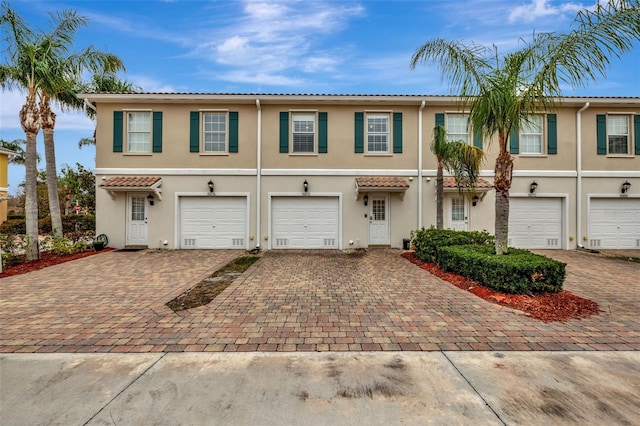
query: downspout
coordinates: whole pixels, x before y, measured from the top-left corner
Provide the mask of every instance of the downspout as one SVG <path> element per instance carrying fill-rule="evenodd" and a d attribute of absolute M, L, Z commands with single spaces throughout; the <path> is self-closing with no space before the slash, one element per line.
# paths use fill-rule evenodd
<path fill-rule="evenodd" d="M 257 159 L 256 163 L 257 169 L 257 178 L 256 183 L 257 187 L 256 211 L 256 248 L 259 249 L 261 240 L 261 123 L 261 107 L 260 100 L 256 98 L 257 116 Z"/>
<path fill-rule="evenodd" d="M 418 229 L 422 229 L 423 207 L 423 139 L 423 117 L 422 112 L 427 102 L 423 100 L 419 108 L 418 123 Z"/>
<path fill-rule="evenodd" d="M 92 109 L 95 112 L 97 112 L 97 110 L 95 106 L 88 101 L 88 98 L 84 98 L 84 103 L 85 107 Z"/>
<path fill-rule="evenodd" d="M 576 158 L 577 179 L 576 186 L 577 184 L 576 205 L 576 239 L 577 247 L 581 249 L 585 247 L 581 244 L 582 225 L 581 221 L 582 209 L 582 167 L 581 150 L 582 144 L 581 127 L 581 118 L 582 112 L 589 108 L 590 103 L 586 102 L 584 106 L 577 112 L 576 123 L 577 146 L 576 150 L 577 160 Z"/>

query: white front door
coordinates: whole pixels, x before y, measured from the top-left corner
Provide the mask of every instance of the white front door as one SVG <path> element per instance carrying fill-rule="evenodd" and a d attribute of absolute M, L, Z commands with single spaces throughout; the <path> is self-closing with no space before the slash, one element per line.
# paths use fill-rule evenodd
<path fill-rule="evenodd" d="M 382 195 L 374 195 L 370 197 L 369 226 L 369 245 L 386 245 L 390 244 L 389 227 L 389 197 L 387 193 Z"/>
<path fill-rule="evenodd" d="M 465 198 L 461 196 L 451 197 L 451 205 L 449 219 L 449 228 L 453 230 L 464 231 L 468 231 L 468 223 L 467 202 Z"/>
<path fill-rule="evenodd" d="M 127 226 L 126 245 L 131 246 L 148 246 L 147 235 L 147 225 L 146 196 L 143 194 L 128 194 L 127 219 Z"/>

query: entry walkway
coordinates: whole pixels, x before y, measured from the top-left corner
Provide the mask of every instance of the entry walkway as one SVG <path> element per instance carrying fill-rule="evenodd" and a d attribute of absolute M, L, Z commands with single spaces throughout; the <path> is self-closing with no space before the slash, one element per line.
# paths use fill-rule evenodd
<path fill-rule="evenodd" d="M 492 304 L 435 277 L 402 258 L 399 250 L 370 250 L 365 253 L 345 253 L 333 251 L 269 251 L 211 304 L 176 315 L 164 304 L 243 252 L 225 251 L 108 252 L 23 275 L 3 279 L 0 283 L 0 352 L 119 352 L 356 351 L 513 351 L 640 350 L 640 264 L 572 251 L 551 251 L 546 254 L 568 263 L 568 275 L 565 288 L 575 294 L 598 302 L 603 311 L 597 316 L 563 323 L 545 323 L 526 317 L 520 312 Z"/>

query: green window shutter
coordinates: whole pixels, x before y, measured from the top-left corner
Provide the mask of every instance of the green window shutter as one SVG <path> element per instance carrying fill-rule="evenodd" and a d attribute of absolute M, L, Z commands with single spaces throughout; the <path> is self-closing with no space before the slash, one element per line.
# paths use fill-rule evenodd
<path fill-rule="evenodd" d="M 402 137 L 403 139 L 402 118 L 403 117 L 401 112 L 393 113 L 393 153 L 403 153 L 403 144 Z"/>
<path fill-rule="evenodd" d="M 123 111 L 114 111 L 113 116 L 113 152 L 123 152 Z"/>
<path fill-rule="evenodd" d="M 473 143 L 475 147 L 482 149 L 483 147 L 483 141 L 482 132 L 480 131 L 475 131 L 474 134 Z"/>
<path fill-rule="evenodd" d="M 511 129 L 510 138 L 510 153 L 513 154 L 519 154 L 519 131 L 516 127 Z"/>
<path fill-rule="evenodd" d="M 606 134 L 606 115 L 602 114 L 597 114 L 596 117 L 597 142 L 597 155 L 606 155 L 607 151 L 606 142 L 607 139 Z"/>
<path fill-rule="evenodd" d="M 354 153 L 364 153 L 364 112 L 355 112 L 354 121 L 354 126 L 355 130 L 354 133 Z"/>
<path fill-rule="evenodd" d="M 289 153 L 289 112 L 280 112 L 280 140 L 279 153 Z"/>
<path fill-rule="evenodd" d="M 319 112 L 318 117 L 319 124 L 318 131 L 318 140 L 319 138 L 318 147 L 318 153 L 328 153 L 328 112 Z"/>
<path fill-rule="evenodd" d="M 153 119 L 152 152 L 157 153 L 162 153 L 162 112 L 157 112 L 157 111 L 153 113 Z"/>
<path fill-rule="evenodd" d="M 231 153 L 238 153 L 239 149 L 238 144 L 239 135 L 238 137 L 238 112 L 229 112 L 229 144 L 228 151 Z"/>
<path fill-rule="evenodd" d="M 435 125 L 438 126 L 443 126 L 444 128 L 445 122 L 445 114 L 443 113 L 436 113 L 435 116 Z"/>
<path fill-rule="evenodd" d="M 635 115 L 634 118 L 634 135 L 635 151 L 635 155 L 640 155 L 640 115 Z"/>
<path fill-rule="evenodd" d="M 199 123 L 200 113 L 197 111 L 190 111 L 190 152 L 199 152 L 200 148 L 199 146 L 200 144 L 200 127 Z"/>
<path fill-rule="evenodd" d="M 556 114 L 547 114 L 547 151 L 549 155 L 557 155 L 557 118 Z"/>

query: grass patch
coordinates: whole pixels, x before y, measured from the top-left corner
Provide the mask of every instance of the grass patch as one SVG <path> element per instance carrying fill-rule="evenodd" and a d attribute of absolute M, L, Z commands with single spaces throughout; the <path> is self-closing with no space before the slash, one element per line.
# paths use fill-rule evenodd
<path fill-rule="evenodd" d="M 176 313 L 184 310 L 206 305 L 226 289 L 232 282 L 258 260 L 260 256 L 243 256 L 233 260 L 223 267 L 213 273 L 210 277 L 206 278 L 196 285 L 172 300 L 165 304 Z"/>

